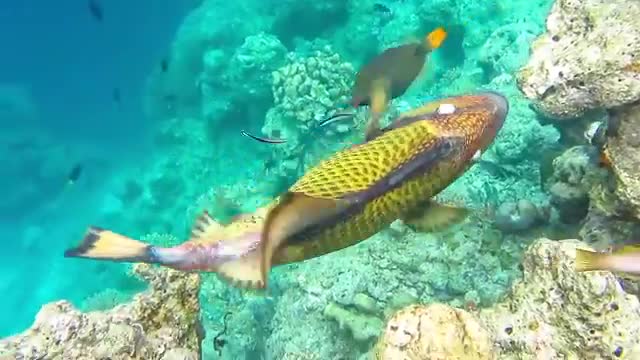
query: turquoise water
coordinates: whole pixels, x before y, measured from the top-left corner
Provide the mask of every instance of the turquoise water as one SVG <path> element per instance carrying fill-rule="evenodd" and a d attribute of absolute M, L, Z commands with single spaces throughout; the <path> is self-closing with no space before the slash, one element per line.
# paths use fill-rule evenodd
<path fill-rule="evenodd" d="M 41 304 L 63 298 L 86 310 L 107 308 L 139 291 L 143 285 L 127 275 L 128 265 L 64 259 L 62 253 L 80 240 L 87 226 L 93 224 L 138 238 L 154 233 L 185 239 L 194 216 L 205 207 L 218 219 L 228 220 L 234 214 L 251 211 L 285 189 L 310 165 L 361 136 L 356 129 L 313 136 L 300 129 L 301 122 L 307 129 L 344 101 L 356 70 L 371 57 L 389 47 L 419 38 L 440 25 L 448 30 L 447 40 L 432 55 L 424 72 L 406 94 L 393 101 L 392 111 L 405 111 L 431 99 L 479 89 L 496 89 L 510 98 L 511 112 L 487 158 L 507 170 L 497 174 L 484 167 L 474 167 L 442 194 L 481 209 L 524 198 L 541 207 L 549 201 L 540 183 L 538 152 L 556 146 L 560 135 L 552 125 L 542 125 L 517 89 L 512 74 L 527 61 L 531 41 L 541 32 L 551 1 L 497 0 L 370 1 L 366 0 L 286 1 L 141 1 L 103 0 L 104 19 L 97 21 L 82 2 L 49 3 L 34 0 L 0 4 L 0 35 L 6 51 L 0 59 L 0 125 L 2 129 L 2 182 L 7 200 L 0 205 L 0 232 L 4 239 L 0 265 L 1 309 L 20 309 L 1 312 L 0 337 L 28 328 Z M 355 249 L 277 271 L 274 298 L 244 297 L 239 291 L 225 287 L 214 276 L 206 277 L 202 292 L 205 328 L 220 328 L 222 316 L 230 307 L 247 316 L 232 325 L 231 353 L 248 357 L 264 345 L 255 339 L 270 331 L 269 345 L 277 353 L 283 346 L 279 340 L 301 326 L 306 331 L 319 331 L 311 320 L 274 329 L 272 324 L 283 323 L 285 304 L 295 304 L 296 292 L 287 292 L 301 277 L 310 283 L 333 278 L 328 295 L 338 302 L 363 291 L 378 299 L 386 299 L 388 293 L 408 293 L 422 301 L 492 304 L 519 275 L 518 260 L 522 250 L 538 233 L 505 234 L 478 219 L 436 235 L 451 240 L 445 244 L 436 237 L 407 245 L 403 258 L 431 256 L 436 266 L 418 271 L 428 284 L 416 286 L 407 273 L 376 272 Z M 242 129 L 265 136 L 277 132 L 294 140 L 285 146 L 257 143 L 239 135 Z M 385 232 L 362 244 L 381 254 L 401 251 L 384 240 L 394 234 Z M 312 85 L 299 87 L 293 96 L 285 88 L 298 74 Z M 83 171 L 72 185 L 67 184 L 70 170 L 79 163 Z M 291 65 L 318 66 L 316 73 Z M 480 233 L 485 241 L 481 251 L 481 241 L 468 236 Z M 376 274 L 375 279 L 362 275 L 369 271 Z M 292 345 L 303 341 L 294 335 Z"/>

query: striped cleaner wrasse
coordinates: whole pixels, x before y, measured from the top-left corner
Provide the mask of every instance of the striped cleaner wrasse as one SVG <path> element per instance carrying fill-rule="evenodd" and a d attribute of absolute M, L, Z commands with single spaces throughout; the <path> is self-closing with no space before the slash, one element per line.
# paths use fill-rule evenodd
<path fill-rule="evenodd" d="M 365 240 L 399 219 L 417 231 L 437 231 L 463 219 L 467 213 L 466 209 L 436 203 L 433 198 L 466 171 L 492 142 L 503 124 L 508 112 L 508 100 L 501 95 L 491 91 L 440 99 L 403 114 L 374 137 L 360 144 L 333 154 L 306 173 L 283 194 L 254 213 L 241 216 L 223 227 L 205 213 L 196 220 L 190 239 L 181 245 L 169 248 L 157 247 L 108 230 L 91 226 L 79 246 L 65 251 L 65 256 L 115 261 L 154 263 L 181 270 L 215 272 L 238 287 L 259 289 L 267 287 L 267 278 L 272 266 L 306 260 L 351 246 Z"/>

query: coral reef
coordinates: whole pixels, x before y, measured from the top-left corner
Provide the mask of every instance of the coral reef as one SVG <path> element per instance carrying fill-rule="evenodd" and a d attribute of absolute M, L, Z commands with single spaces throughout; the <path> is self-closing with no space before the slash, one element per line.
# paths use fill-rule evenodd
<path fill-rule="evenodd" d="M 538 209 L 538 207 L 530 201 L 523 199 L 516 202 L 506 202 L 500 205 L 496 211 L 495 218 L 496 226 L 501 230 L 507 232 L 514 232 L 523 231 L 529 229 L 536 224 L 545 220 L 545 215 L 543 211 Z"/>
<path fill-rule="evenodd" d="M 60 301 L 44 305 L 31 328 L 22 333 L 0 341 L 0 356 L 8 356 L 19 359 L 58 359 L 62 360 L 79 359 L 156 359 L 160 360 L 181 359 L 200 359 L 200 343 L 203 335 L 199 318 L 200 307 L 198 297 L 200 283 L 198 275 L 151 267 L 152 266 L 140 264 L 134 266 L 133 271 L 135 275 L 148 282 L 150 286 L 149 290 L 135 296 L 131 302 L 117 306 L 111 310 L 82 313 L 76 309 L 68 301 Z"/>
<path fill-rule="evenodd" d="M 518 82 L 521 89 L 534 103 L 537 109 L 549 117 L 561 119 L 576 118 L 593 109 L 617 107 L 640 99 L 640 75 L 638 70 L 640 62 L 640 24 L 637 20 L 640 16 L 640 4 L 634 0 L 612 2 L 607 0 L 556 0 L 549 14 L 546 23 L 546 32 L 532 43 L 532 54 L 527 65 L 518 72 Z"/>
<path fill-rule="evenodd" d="M 446 358 L 445 351 L 475 351 L 483 353 L 468 358 L 531 359 L 608 359 L 623 358 L 634 359 L 640 356 L 640 303 L 637 297 L 626 293 L 615 276 L 608 272 L 577 273 L 574 269 L 575 248 L 588 246 L 576 240 L 553 241 L 545 238 L 536 241 L 526 251 L 523 259 L 524 277 L 514 285 L 506 299 L 491 307 L 468 313 L 441 305 L 411 306 L 400 311 L 388 323 L 377 353 L 383 359 L 425 358 L 434 359 L 454 358 L 457 354 L 450 353 Z M 380 351 L 393 351 L 393 357 L 386 357 Z M 438 347 L 443 343 L 451 345 L 443 349 Z M 450 336 L 433 336 L 449 332 Z"/>
<path fill-rule="evenodd" d="M 616 176 L 616 196 L 625 203 L 628 213 L 638 219 L 640 219 L 640 103 L 620 110 L 614 114 L 620 127 L 617 131 L 617 135 L 609 139 L 608 146 L 613 171 Z"/>
<path fill-rule="evenodd" d="M 314 52 L 312 56 L 300 58 L 290 53 L 288 60 L 288 64 L 273 72 L 273 78 L 272 89 L 274 97 L 275 106 L 273 110 L 278 112 L 283 118 L 268 115 L 263 133 L 274 137 L 273 130 L 280 130 L 280 135 L 291 135 L 285 130 L 304 131 L 308 130 L 314 123 L 323 119 L 341 103 L 346 103 L 350 92 L 354 70 L 351 64 L 343 61 L 328 45 Z M 279 120 L 285 123 L 273 123 Z"/>
<path fill-rule="evenodd" d="M 522 280 L 514 285 L 507 299 L 491 308 L 481 311 L 479 316 L 496 336 L 495 340 L 504 359 L 543 358 L 612 359 L 620 356 L 615 354 L 620 353 L 627 358 L 640 357 L 640 324 L 637 320 L 640 315 L 640 305 L 638 298 L 623 291 L 616 277 L 608 272 L 577 273 L 573 270 L 576 247 L 588 247 L 577 240 L 554 241 L 541 238 L 529 247 L 523 259 L 524 274 Z"/>

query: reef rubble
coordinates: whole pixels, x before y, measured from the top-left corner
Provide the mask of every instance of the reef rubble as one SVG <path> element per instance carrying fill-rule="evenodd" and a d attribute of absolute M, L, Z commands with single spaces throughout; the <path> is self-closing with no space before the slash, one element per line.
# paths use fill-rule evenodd
<path fill-rule="evenodd" d="M 467 311 L 443 305 L 412 305 L 397 312 L 388 323 L 376 347 L 375 355 L 377 359 L 450 359 L 597 359 L 640 359 L 640 303 L 637 297 L 626 293 L 615 275 L 605 271 L 582 273 L 574 271 L 575 248 L 579 247 L 590 248 L 578 240 L 555 241 L 543 238 L 536 241 L 527 250 L 523 259 L 524 274 L 522 280 L 514 284 L 510 292 L 503 301 L 491 307 L 475 311 Z M 438 331 L 434 331 L 434 324 L 443 324 L 437 327 Z"/>
<path fill-rule="evenodd" d="M 107 311 L 80 312 L 70 302 L 63 300 L 44 305 L 38 313 L 32 326 L 21 334 L 0 340 L 0 359 L 33 360 L 40 359 L 55 360 L 136 359 L 155 360 L 197 360 L 201 358 L 200 344 L 204 335 L 200 322 L 199 290 L 200 286 L 199 276 L 137 263 L 133 268 L 134 274 L 150 284 L 149 289 L 135 296 L 131 302 L 119 305 Z"/>

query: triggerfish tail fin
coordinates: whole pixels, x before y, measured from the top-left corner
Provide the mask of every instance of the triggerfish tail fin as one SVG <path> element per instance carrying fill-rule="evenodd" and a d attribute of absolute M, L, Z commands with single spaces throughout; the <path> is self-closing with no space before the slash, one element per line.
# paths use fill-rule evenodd
<path fill-rule="evenodd" d="M 264 137 L 260 137 L 249 133 L 244 130 L 241 130 L 241 134 L 244 136 L 260 142 L 266 143 L 277 144 L 284 143 L 288 140 L 284 139 L 268 138 Z"/>
<path fill-rule="evenodd" d="M 267 215 L 262 236 L 261 247 L 261 268 L 260 268 L 262 285 L 266 286 L 269 273 L 272 266 L 274 254 L 285 245 L 292 235 L 305 228 L 311 225 L 319 223 L 333 215 L 336 215 L 347 205 L 347 201 L 312 197 L 302 193 L 292 192 L 288 192 L 281 196 L 278 203 Z"/>
<path fill-rule="evenodd" d="M 64 254 L 65 257 L 73 257 L 115 261 L 118 262 L 131 262 L 160 263 L 154 254 L 152 245 L 115 233 L 111 231 L 92 226 L 88 230 L 81 242 L 77 247 L 66 250 Z"/>
<path fill-rule="evenodd" d="M 607 254 L 584 249 L 576 249 L 575 268 L 578 272 L 586 271 L 603 270 L 605 267 L 603 263 L 605 258 L 606 258 Z"/>
<path fill-rule="evenodd" d="M 430 201 L 413 211 L 402 218 L 405 224 L 416 231 L 425 232 L 436 232 L 441 231 L 464 220 L 469 213 L 469 210 L 465 208 L 441 204 L 434 201 Z"/>

